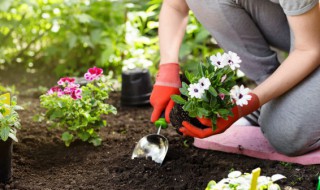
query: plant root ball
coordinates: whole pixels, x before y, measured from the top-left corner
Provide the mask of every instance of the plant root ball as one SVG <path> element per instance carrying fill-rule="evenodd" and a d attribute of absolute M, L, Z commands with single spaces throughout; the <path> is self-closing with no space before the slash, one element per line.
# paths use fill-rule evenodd
<path fill-rule="evenodd" d="M 182 123 L 183 121 L 187 121 L 193 125 L 197 127 L 202 129 L 207 128 L 209 128 L 206 126 L 201 124 L 199 120 L 196 118 L 194 118 L 190 117 L 186 111 L 184 111 L 181 105 L 176 103 L 173 108 L 171 112 L 170 113 L 170 120 L 171 124 L 175 127 L 177 132 L 180 134 L 182 134 L 179 130 L 180 127 L 182 127 Z"/>

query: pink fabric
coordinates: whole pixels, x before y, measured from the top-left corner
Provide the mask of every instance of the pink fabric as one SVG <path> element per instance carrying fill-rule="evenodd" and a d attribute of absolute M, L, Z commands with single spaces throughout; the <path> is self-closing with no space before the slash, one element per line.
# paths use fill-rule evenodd
<path fill-rule="evenodd" d="M 274 148 L 271 146 L 258 127 L 248 126 L 232 126 L 223 133 L 201 139 L 197 138 L 194 139 L 194 146 L 203 149 L 213 150 L 231 153 L 241 154 L 256 158 L 281 161 L 306 165 L 320 164 L 320 149 L 301 156 L 291 157 L 286 156 L 276 152 Z"/>

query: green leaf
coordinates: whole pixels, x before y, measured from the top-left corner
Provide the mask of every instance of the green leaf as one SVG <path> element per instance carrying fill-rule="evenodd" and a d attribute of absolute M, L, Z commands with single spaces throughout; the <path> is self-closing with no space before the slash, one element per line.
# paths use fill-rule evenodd
<path fill-rule="evenodd" d="M 198 72 L 200 73 L 201 77 L 204 77 L 203 67 L 202 63 L 199 63 L 198 66 Z"/>
<path fill-rule="evenodd" d="M 171 98 L 174 102 L 180 104 L 184 105 L 187 101 L 184 99 L 179 95 L 172 95 Z"/>
<path fill-rule="evenodd" d="M 94 146 L 98 146 L 101 145 L 102 139 L 100 138 L 93 138 L 95 139 L 91 139 L 89 142 L 93 144 Z"/>
<path fill-rule="evenodd" d="M 230 111 L 227 109 L 218 109 L 217 112 L 221 115 L 228 115 Z"/>
<path fill-rule="evenodd" d="M 207 117 L 209 115 L 209 111 L 205 109 L 200 107 L 201 108 L 197 108 L 197 116 L 202 117 Z"/>
<path fill-rule="evenodd" d="M 94 19 L 89 15 L 87 14 L 78 14 L 73 16 L 76 18 L 77 18 L 80 23 L 88 23 L 92 20 Z"/>
<path fill-rule="evenodd" d="M 216 90 L 211 86 L 210 85 L 208 92 L 209 90 L 210 94 L 211 94 L 215 97 L 219 95 L 218 94 Z"/>
<path fill-rule="evenodd" d="M 62 135 L 62 137 L 61 137 L 63 141 L 64 141 L 66 146 L 69 147 L 71 142 L 73 141 L 73 138 L 74 136 L 68 132 L 64 132 Z"/>
<path fill-rule="evenodd" d="M 207 39 L 209 35 L 210 37 L 210 33 L 206 30 L 200 30 L 200 32 L 196 33 L 195 42 L 199 43 L 205 41 L 206 37 Z"/>
<path fill-rule="evenodd" d="M 193 103 L 191 101 L 187 101 L 184 105 L 183 108 L 184 110 L 189 112 L 190 110 L 191 112 L 192 106 Z"/>
<path fill-rule="evenodd" d="M 192 83 L 194 79 L 194 75 L 187 71 L 185 71 L 185 75 L 187 79 L 190 83 Z"/>
<path fill-rule="evenodd" d="M 87 120 L 90 116 L 90 114 L 86 112 L 80 114 L 85 117 Z"/>
<path fill-rule="evenodd" d="M 231 93 L 223 88 L 219 88 L 218 90 L 221 94 L 222 93 L 226 95 L 229 95 Z"/>
<path fill-rule="evenodd" d="M 68 38 L 66 39 L 68 39 L 68 43 L 69 49 L 71 49 L 75 47 L 76 47 L 76 42 L 77 44 L 78 37 L 72 33 L 70 33 Z"/>
<path fill-rule="evenodd" d="M 77 134 L 79 138 L 83 141 L 87 141 L 89 139 L 90 135 L 90 134 L 84 131 L 82 132 L 78 132 L 78 134 Z"/>
<path fill-rule="evenodd" d="M 53 119 L 59 118 L 65 114 L 60 110 L 53 110 L 53 111 L 50 116 L 50 120 L 55 120 Z"/>
<path fill-rule="evenodd" d="M 188 90 L 189 86 L 184 82 L 182 82 L 182 88 L 179 89 L 179 90 L 182 95 L 189 96 L 189 91 Z"/>
<path fill-rule="evenodd" d="M 10 132 L 10 127 L 6 126 L 1 126 L 0 130 L 1 129 L 0 133 L 1 131 L 0 135 L 2 140 L 5 141 L 7 140 Z"/>
<path fill-rule="evenodd" d="M 101 39 L 101 35 L 103 31 L 100 29 L 95 29 L 97 30 L 92 30 L 90 34 L 91 39 L 94 44 L 95 44 L 99 43 Z"/>

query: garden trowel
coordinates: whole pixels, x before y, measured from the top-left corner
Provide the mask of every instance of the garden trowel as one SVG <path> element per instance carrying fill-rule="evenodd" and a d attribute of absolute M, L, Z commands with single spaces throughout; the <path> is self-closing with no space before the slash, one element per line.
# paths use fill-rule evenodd
<path fill-rule="evenodd" d="M 167 138 L 162 135 L 160 135 L 160 131 L 162 127 L 164 129 L 168 127 L 168 125 L 166 122 L 164 117 L 163 116 L 155 122 L 155 126 L 159 129 L 158 130 L 156 134 L 152 134 L 145 136 L 139 140 L 135 147 L 133 151 L 132 158 L 132 159 L 141 157 L 150 158 L 157 163 L 161 165 L 167 153 L 169 145 Z"/>

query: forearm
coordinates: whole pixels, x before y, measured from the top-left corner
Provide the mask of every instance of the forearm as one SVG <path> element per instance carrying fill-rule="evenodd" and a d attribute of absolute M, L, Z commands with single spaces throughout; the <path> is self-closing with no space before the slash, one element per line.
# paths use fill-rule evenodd
<path fill-rule="evenodd" d="M 288 19 L 291 28 L 295 37 L 294 49 L 289 55 L 288 57 L 272 75 L 252 91 L 259 97 L 260 103 L 262 105 L 270 100 L 279 96 L 283 94 L 292 88 L 300 82 L 318 68 L 320 64 L 320 24 L 319 20 L 320 16 L 320 11 L 319 6 L 313 7 L 313 9 L 306 13 L 298 16 L 289 16 Z"/>
<path fill-rule="evenodd" d="M 184 0 L 164 0 L 160 13 L 159 24 L 159 29 L 158 34 L 159 32 L 160 55 L 161 59 L 160 60 L 160 64 L 174 62 L 178 63 L 179 51 L 184 35 L 188 20 L 188 13 L 189 9 Z"/>
<path fill-rule="evenodd" d="M 299 50 L 294 50 L 288 57 L 274 73 L 267 79 L 252 91 L 258 96 L 260 101 L 260 105 L 262 105 L 270 100 L 279 96 L 283 94 L 292 88 L 300 82 L 319 66 L 320 62 L 320 57 L 318 52 L 315 56 L 314 52 L 303 51 Z"/>

